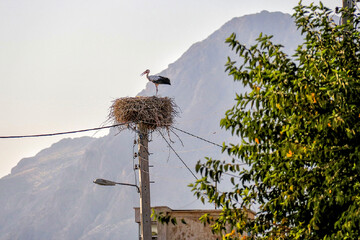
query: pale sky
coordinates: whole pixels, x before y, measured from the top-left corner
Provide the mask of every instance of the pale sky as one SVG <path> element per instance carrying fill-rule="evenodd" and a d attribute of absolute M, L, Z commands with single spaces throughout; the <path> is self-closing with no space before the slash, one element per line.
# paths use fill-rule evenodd
<path fill-rule="evenodd" d="M 45 0 L 0 0 L 0 104 L 1 108 L 0 135 L 20 135 L 57 132 L 98 127 L 106 121 L 109 108 L 113 99 L 128 96 L 134 96 L 145 87 L 147 80 L 139 76 L 147 67 L 155 74 L 167 68 L 168 64 L 173 63 L 194 43 L 204 39 L 232 18 L 259 12 L 263 10 L 292 13 L 299 0 L 184 0 L 180 1 L 166 0 Z M 23 139 L 0 139 L 0 177 L 9 174 L 11 169 L 23 158 L 33 156 L 42 149 L 66 137 L 92 136 L 94 132 L 54 137 Z M 342 4 L 342 0 L 329 0 L 322 3 L 332 9 Z M 93 136 L 98 137 L 108 134 L 108 130 L 103 130 Z M 312 1 L 302 1 L 307 4 Z"/>

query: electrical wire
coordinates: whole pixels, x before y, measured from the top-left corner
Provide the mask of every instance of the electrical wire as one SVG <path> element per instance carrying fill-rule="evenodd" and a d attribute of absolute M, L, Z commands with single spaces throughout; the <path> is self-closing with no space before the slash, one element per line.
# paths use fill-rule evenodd
<path fill-rule="evenodd" d="M 208 140 L 204 138 L 200 137 L 196 135 L 186 131 L 172 126 L 172 128 L 173 128 L 184 133 L 196 138 L 200 139 L 201 140 L 211 144 L 222 148 L 223 150 L 223 146 L 221 146 L 221 145 Z M 240 162 L 242 161 L 235 159 L 234 159 L 235 161 Z M 225 149 L 229 149 L 229 147 L 225 147 Z M 238 164 L 241 165 L 247 165 L 243 163 L 244 164 Z"/>
<path fill-rule="evenodd" d="M 4 136 L 0 136 L 0 139 L 8 139 L 25 138 L 29 138 L 44 137 L 60 135 L 71 134 L 84 132 L 102 130 L 100 129 L 105 129 L 125 125 L 128 123 L 120 123 L 122 124 L 117 124 L 109 126 L 105 126 L 101 127 L 93 128 L 78 130 L 62 132 L 50 133 L 41 134 L 25 135 L 20 135 Z"/>
<path fill-rule="evenodd" d="M 195 135 L 184 130 L 177 128 L 173 126 L 172 127 L 172 128 L 182 132 L 191 136 L 197 138 L 201 140 L 209 143 L 219 147 L 222 148 L 224 147 L 222 146 L 221 145 L 210 141 L 201 137 Z"/>
<path fill-rule="evenodd" d="M 115 124 L 113 125 L 94 128 L 85 129 L 62 132 L 48 133 L 41 134 L 23 135 L 0 136 L 0 139 L 9 139 L 26 138 L 30 138 L 45 137 L 61 135 L 70 134 L 80 133 L 82 132 L 95 131 L 125 125 L 128 123 L 123 123 L 119 124 Z M 216 146 L 223 148 L 221 145 L 213 142 L 201 137 L 186 131 L 173 126 L 170 128 L 172 128 L 179 131 L 196 138 Z M 160 131 L 159 132 L 162 137 L 167 143 L 172 150 L 189 170 L 191 171 L 184 161 L 181 158 L 178 154 L 172 147 Z M 139 132 L 135 129 L 131 129 L 135 131 L 133 132 Z M 195 175 L 195 174 L 192 173 L 195 178 L 197 179 Z M 145 150 L 148 152 L 148 149 Z"/>
<path fill-rule="evenodd" d="M 242 178 L 241 177 L 236 175 L 225 172 L 223 172 L 221 173 L 232 177 L 238 178 Z"/>
<path fill-rule="evenodd" d="M 198 180 L 198 179 L 194 173 L 193 172 L 182 159 L 171 145 L 163 135 L 160 130 L 159 132 L 160 134 L 164 140 L 168 145 L 171 149 L 176 155 L 184 165 L 190 172 L 194 177 L 194 178 Z"/>

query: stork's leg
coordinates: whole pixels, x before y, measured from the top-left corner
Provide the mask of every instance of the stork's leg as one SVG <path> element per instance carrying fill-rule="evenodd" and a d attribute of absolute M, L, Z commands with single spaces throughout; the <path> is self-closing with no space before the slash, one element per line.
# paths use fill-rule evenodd
<path fill-rule="evenodd" d="M 157 97 L 158 89 L 158 84 L 155 84 L 156 88 L 156 95 Z"/>

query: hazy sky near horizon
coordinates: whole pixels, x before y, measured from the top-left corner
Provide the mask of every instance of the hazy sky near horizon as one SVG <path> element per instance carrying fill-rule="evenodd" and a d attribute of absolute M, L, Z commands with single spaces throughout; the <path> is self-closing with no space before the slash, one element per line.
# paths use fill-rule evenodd
<path fill-rule="evenodd" d="M 232 18 L 259 12 L 263 10 L 292 13 L 299 0 L 257 0 L 253 1 L 235 0 L 136 0 L 132 1 L 114 0 L 101 1 L 97 0 L 0 0 L 0 101 L 1 107 L 0 136 L 48 133 L 98 127 L 107 120 L 108 111 L 112 101 L 118 97 L 134 96 L 145 87 L 147 80 L 139 75 L 148 68 L 155 74 L 167 68 L 168 64 L 174 62 L 193 44 L 204 39 Z M 9 174 L 11 169 L 23 158 L 33 156 L 42 149 L 66 137 L 92 136 L 94 132 L 54 137 L 19 139 L 0 139 L 0 177 Z M 333 9 L 343 3 L 339 0 L 322 1 L 327 6 Z M 108 130 L 97 132 L 95 138 L 107 134 Z"/>

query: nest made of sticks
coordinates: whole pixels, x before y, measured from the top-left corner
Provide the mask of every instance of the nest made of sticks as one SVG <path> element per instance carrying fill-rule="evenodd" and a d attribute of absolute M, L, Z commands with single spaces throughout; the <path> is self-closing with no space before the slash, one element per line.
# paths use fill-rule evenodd
<path fill-rule="evenodd" d="M 131 125 L 141 124 L 149 130 L 154 130 L 158 128 L 164 128 L 168 129 L 173 124 L 174 120 L 178 113 L 177 106 L 171 98 L 165 97 L 160 98 L 155 96 L 149 97 L 144 97 L 141 96 L 137 97 L 127 97 L 116 99 L 113 103 L 110 109 L 109 119 L 117 123 Z"/>

